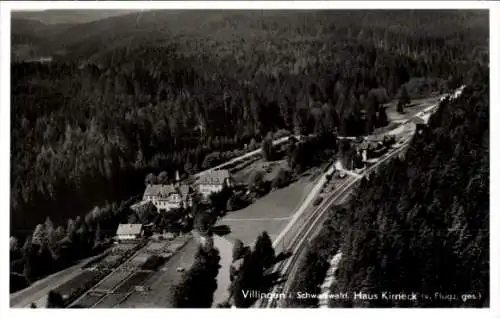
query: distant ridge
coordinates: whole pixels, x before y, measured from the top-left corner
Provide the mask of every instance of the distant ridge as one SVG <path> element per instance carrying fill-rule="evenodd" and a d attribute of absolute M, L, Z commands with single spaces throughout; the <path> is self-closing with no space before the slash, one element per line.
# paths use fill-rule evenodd
<path fill-rule="evenodd" d="M 38 21 L 44 24 L 75 24 L 86 23 L 111 17 L 123 15 L 135 12 L 138 10 L 44 10 L 42 11 L 18 11 L 12 12 L 12 19 L 22 19 Z"/>

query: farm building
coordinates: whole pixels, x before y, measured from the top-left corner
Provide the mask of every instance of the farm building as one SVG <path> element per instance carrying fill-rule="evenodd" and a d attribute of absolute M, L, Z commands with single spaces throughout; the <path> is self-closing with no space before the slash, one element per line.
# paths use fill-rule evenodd
<path fill-rule="evenodd" d="M 116 234 L 116 235 L 117 240 L 132 240 L 140 238 L 142 236 L 143 232 L 142 224 L 119 224 Z"/>
<path fill-rule="evenodd" d="M 224 186 L 232 187 L 232 183 L 230 174 L 228 170 L 222 169 L 224 170 L 215 170 L 207 172 L 200 176 L 198 183 L 198 189 L 204 198 L 206 198 L 213 193 L 220 192 Z"/>
<path fill-rule="evenodd" d="M 149 185 L 147 186 L 143 196 L 143 202 L 151 202 L 155 205 L 159 212 L 184 207 L 188 207 L 192 205 L 192 193 L 191 188 L 187 185 L 175 185 L 171 184 L 169 185 Z"/>

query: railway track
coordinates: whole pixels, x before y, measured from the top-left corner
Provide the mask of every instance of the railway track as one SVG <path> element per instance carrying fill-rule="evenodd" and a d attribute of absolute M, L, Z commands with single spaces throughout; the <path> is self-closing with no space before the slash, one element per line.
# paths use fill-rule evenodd
<path fill-rule="evenodd" d="M 397 156 L 406 149 L 410 140 L 407 140 L 398 148 L 388 153 L 382 157 L 380 161 L 368 168 L 360 176 L 355 176 L 341 184 L 337 191 L 331 193 L 326 200 L 323 200 L 322 204 L 311 213 L 300 226 L 294 237 L 287 244 L 288 250 L 291 250 L 292 254 L 290 258 L 278 264 L 273 268 L 273 272 L 277 272 L 281 273 L 281 277 L 286 277 L 285 281 L 275 285 L 272 291 L 272 295 L 285 294 L 288 298 L 289 294 L 289 290 L 292 280 L 288 278 L 294 277 L 298 270 L 299 260 L 307 244 L 313 236 L 317 234 L 321 227 L 320 226 L 326 220 L 327 212 L 332 204 L 337 201 L 342 201 L 350 194 L 361 179 L 374 171 L 381 165 L 393 158 Z M 267 308 L 272 308 L 281 307 L 283 298 L 273 297 L 260 299 L 256 303 L 256 307 Z"/>

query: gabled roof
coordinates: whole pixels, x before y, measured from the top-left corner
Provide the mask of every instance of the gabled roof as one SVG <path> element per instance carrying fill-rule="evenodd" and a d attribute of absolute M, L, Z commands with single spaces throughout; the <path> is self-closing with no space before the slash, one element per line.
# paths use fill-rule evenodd
<path fill-rule="evenodd" d="M 188 185 L 181 185 L 181 186 L 177 188 L 174 185 L 171 184 L 167 185 L 148 185 L 144 193 L 144 196 L 156 196 L 167 199 L 171 194 L 175 193 L 179 193 L 180 195 L 184 197 L 188 195 L 190 191 L 190 189 Z"/>
<path fill-rule="evenodd" d="M 142 224 L 119 224 L 116 234 L 117 235 L 138 235 L 141 233 L 142 229 Z"/>
<path fill-rule="evenodd" d="M 144 195 L 145 196 L 159 196 L 163 191 L 164 193 L 163 186 L 163 185 L 156 184 L 150 185 L 152 184 L 148 185 L 147 186 L 145 190 Z"/>
<path fill-rule="evenodd" d="M 212 170 L 201 175 L 199 180 L 198 182 L 199 184 L 210 185 L 223 185 L 226 180 L 226 179 L 230 178 L 230 174 L 228 170 L 224 169 L 220 170 Z"/>

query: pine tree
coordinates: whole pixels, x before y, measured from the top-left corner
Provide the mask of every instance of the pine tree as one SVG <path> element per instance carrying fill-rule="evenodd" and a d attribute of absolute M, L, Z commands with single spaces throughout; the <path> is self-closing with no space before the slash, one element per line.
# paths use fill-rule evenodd
<path fill-rule="evenodd" d="M 265 230 L 257 239 L 255 246 L 255 253 L 256 257 L 260 259 L 263 268 L 267 268 L 271 267 L 274 263 L 275 259 L 275 252 L 273 247 L 272 242 L 267 232 Z"/>
<path fill-rule="evenodd" d="M 380 107 L 378 114 L 378 125 L 379 127 L 383 127 L 387 125 L 388 125 L 388 119 L 386 109 L 385 107 Z"/>
<path fill-rule="evenodd" d="M 52 290 L 48 292 L 47 303 L 46 308 L 64 308 L 65 306 L 64 301 L 61 294 L 53 290 Z"/>
<path fill-rule="evenodd" d="M 45 228 L 45 224 L 38 224 L 35 229 L 32 236 L 32 242 L 33 244 L 42 245 L 43 243 L 47 238 L 47 234 Z"/>
<path fill-rule="evenodd" d="M 99 246 L 101 243 L 102 236 L 100 223 L 97 223 L 97 226 L 95 231 L 94 246 L 95 247 Z"/>
<path fill-rule="evenodd" d="M 404 107 L 410 104 L 411 102 L 411 100 L 405 85 L 402 85 L 400 89 L 400 95 L 398 101 L 397 107 L 397 111 L 400 113 L 403 113 L 404 111 Z"/>
<path fill-rule="evenodd" d="M 272 137 L 270 133 L 267 134 L 267 135 L 262 142 L 262 143 L 261 147 L 263 156 L 266 161 L 270 161 L 273 160 L 273 146 Z"/>
<path fill-rule="evenodd" d="M 244 256 L 243 251 L 244 253 L 245 247 L 242 241 L 238 239 L 237 238 L 233 244 L 232 254 L 233 262 L 238 259 Z"/>

